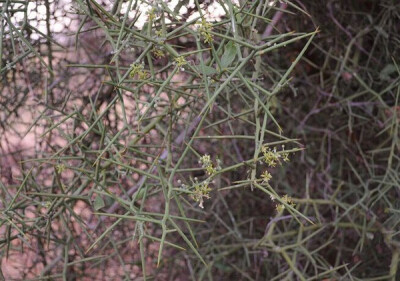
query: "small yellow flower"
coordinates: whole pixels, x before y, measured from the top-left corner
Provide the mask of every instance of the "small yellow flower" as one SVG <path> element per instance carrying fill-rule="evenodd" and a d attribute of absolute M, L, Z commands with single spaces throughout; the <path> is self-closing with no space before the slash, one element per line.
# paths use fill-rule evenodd
<path fill-rule="evenodd" d="M 208 185 L 208 181 L 203 181 L 205 182 L 199 183 L 196 182 L 194 186 L 194 190 L 191 196 L 194 201 L 199 202 L 199 204 L 200 208 L 204 208 L 203 204 L 204 202 L 204 198 L 208 199 L 210 198 L 209 194 L 211 190 L 211 189 Z"/>
<path fill-rule="evenodd" d="M 131 65 L 131 69 L 132 69 L 129 75 L 132 79 L 135 75 L 138 75 L 139 80 L 144 80 L 148 78 L 149 74 L 144 68 L 143 64 L 134 63 L 132 64 Z"/>
<path fill-rule="evenodd" d="M 183 56 L 180 56 L 175 58 L 175 62 L 176 62 L 178 67 L 182 67 L 182 66 L 187 64 L 187 62 Z"/>
<path fill-rule="evenodd" d="M 130 67 L 131 67 L 130 76 L 132 78 L 137 74 L 138 74 L 143 71 L 143 67 L 144 68 L 143 64 L 136 63 L 132 63 Z"/>
<path fill-rule="evenodd" d="M 271 181 L 272 175 L 266 170 L 261 176 L 261 177 L 263 181 L 263 182 L 268 183 L 269 181 L 270 179 Z"/>
<path fill-rule="evenodd" d="M 295 203 L 294 203 L 292 198 L 285 194 L 282 198 L 283 201 L 289 205 L 293 207 L 295 207 Z"/>
<path fill-rule="evenodd" d="M 264 156 L 264 160 L 266 164 L 270 167 L 275 167 L 279 160 L 280 155 L 276 152 L 276 149 L 272 150 L 269 148 L 265 146 L 261 148 Z"/>
<path fill-rule="evenodd" d="M 159 59 L 160 58 L 164 57 L 165 55 L 163 51 L 162 50 L 155 47 L 153 47 L 152 52 L 155 57 Z"/>
<path fill-rule="evenodd" d="M 155 8 L 151 8 L 151 9 L 147 11 L 147 15 L 149 16 L 149 21 L 153 21 L 156 17 L 156 10 Z"/>
<path fill-rule="evenodd" d="M 46 208 L 50 208 L 52 204 L 52 202 L 50 201 L 46 201 L 42 203 L 42 206 Z"/>
<path fill-rule="evenodd" d="M 213 26 L 204 19 L 202 19 L 200 23 L 199 30 L 201 35 L 204 39 L 204 43 L 212 43 L 213 41 L 213 37 L 211 33 L 212 27 Z"/>
<path fill-rule="evenodd" d="M 208 175 L 212 175 L 216 173 L 217 171 L 217 170 L 213 165 L 210 155 L 209 155 L 206 154 L 201 157 L 200 156 L 199 162 L 206 171 Z"/>
<path fill-rule="evenodd" d="M 199 161 L 203 166 L 207 166 L 211 164 L 212 162 L 211 163 L 211 159 L 210 155 L 206 154 L 204 155 L 201 157 L 200 157 Z"/>
<path fill-rule="evenodd" d="M 290 161 L 289 157 L 289 153 L 287 152 L 285 152 L 285 145 L 282 145 L 282 147 L 281 156 L 284 162 L 288 162 Z"/>
<path fill-rule="evenodd" d="M 280 160 L 283 160 L 283 162 L 288 162 L 290 161 L 289 157 L 289 153 L 285 151 L 285 147 L 286 146 L 282 145 L 282 150 L 278 152 L 276 147 L 275 146 L 273 150 L 267 146 L 263 146 L 261 149 L 263 153 L 265 163 L 270 167 L 275 167 L 278 163 L 282 165 L 282 161 Z"/>
<path fill-rule="evenodd" d="M 279 213 L 284 211 L 285 207 L 283 204 L 277 204 L 276 207 L 276 211 Z"/>
<path fill-rule="evenodd" d="M 65 165 L 63 164 L 59 164 L 55 167 L 57 171 L 57 173 L 61 174 L 59 173 L 62 173 L 65 169 Z"/>
<path fill-rule="evenodd" d="M 155 33 L 158 37 L 161 37 L 163 35 L 163 31 L 161 30 L 156 30 Z"/>
<path fill-rule="evenodd" d="M 289 162 L 290 161 L 289 157 L 289 153 L 285 152 L 284 152 L 282 153 L 281 153 L 283 161 L 285 162 Z"/>
<path fill-rule="evenodd" d="M 206 169 L 208 175 L 212 175 L 216 173 L 216 169 L 212 166 L 207 166 Z"/>
<path fill-rule="evenodd" d="M 139 80 L 146 80 L 148 78 L 149 74 L 147 71 L 140 71 L 139 73 L 138 71 L 138 76 Z"/>
<path fill-rule="evenodd" d="M 291 207 L 295 207 L 296 204 L 294 203 L 292 198 L 289 196 L 285 194 L 281 199 L 285 204 L 280 204 L 277 204 L 276 207 L 276 211 L 278 212 L 282 212 L 286 208 L 285 205 L 289 205 Z"/>

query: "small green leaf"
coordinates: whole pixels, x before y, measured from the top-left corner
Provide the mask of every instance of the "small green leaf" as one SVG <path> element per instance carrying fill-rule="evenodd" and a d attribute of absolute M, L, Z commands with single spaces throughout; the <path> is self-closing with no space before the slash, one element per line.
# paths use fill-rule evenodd
<path fill-rule="evenodd" d="M 215 68 L 205 65 L 201 66 L 200 64 L 199 67 L 199 72 L 203 73 L 203 75 L 208 76 L 209 76 L 213 75 L 217 73 L 217 70 Z"/>
<path fill-rule="evenodd" d="M 220 262 L 216 262 L 214 265 L 215 267 L 224 272 L 232 272 L 232 268 L 228 265 L 226 265 Z"/>
<path fill-rule="evenodd" d="M 396 69 L 395 65 L 391 64 L 387 64 L 381 71 L 379 75 L 380 79 L 382 80 L 386 80 L 386 81 L 391 79 L 391 75 L 395 73 L 397 69 Z"/>
<path fill-rule="evenodd" d="M 221 68 L 222 70 L 230 66 L 231 64 L 234 60 L 236 56 L 236 48 L 234 42 L 231 41 L 226 44 L 224 53 L 221 59 Z"/>
<path fill-rule="evenodd" d="M 104 199 L 105 204 L 106 206 L 110 206 L 115 202 L 114 198 L 110 196 L 106 196 Z"/>
<path fill-rule="evenodd" d="M 141 189 L 135 192 L 132 197 L 135 201 L 137 200 L 141 200 L 143 197 L 145 193 L 145 188 L 141 188 Z"/>
<path fill-rule="evenodd" d="M 105 206 L 105 202 L 104 201 L 100 195 L 97 195 L 93 204 L 94 209 L 97 211 L 104 207 Z"/>

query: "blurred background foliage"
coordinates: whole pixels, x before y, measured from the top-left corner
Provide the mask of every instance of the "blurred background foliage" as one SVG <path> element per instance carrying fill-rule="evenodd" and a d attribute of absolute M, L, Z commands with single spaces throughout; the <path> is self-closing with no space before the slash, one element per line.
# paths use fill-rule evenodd
<path fill-rule="evenodd" d="M 400 228 L 399 150 L 400 38 L 400 4 L 397 0 L 255 1 L 82 1 L 52 0 L 20 1 L 1 0 L 0 93 L 0 220 L 1 280 L 345 280 L 399 280 Z M 271 169 L 272 179 L 265 183 L 259 178 L 267 165 L 259 163 L 263 142 L 289 151 L 290 162 Z M 208 175 L 198 160 L 205 154 L 210 155 L 212 168 L 221 167 Z M 285 209 L 276 209 L 285 197 L 294 202 Z M 206 196 L 197 195 L 202 189 Z"/>

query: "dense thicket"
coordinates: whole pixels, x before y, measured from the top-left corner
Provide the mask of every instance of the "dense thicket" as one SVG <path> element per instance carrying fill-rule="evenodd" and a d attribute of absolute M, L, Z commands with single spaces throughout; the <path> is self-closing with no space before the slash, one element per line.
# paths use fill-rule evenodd
<path fill-rule="evenodd" d="M 344 280 L 399 280 L 400 231 L 399 123 L 400 67 L 400 3 L 394 0 L 314 1 L 243 1 L 144 1 L 54 0 L 18 1 L 1 0 L 0 88 L 0 243 L 1 261 L 0 280 Z"/>

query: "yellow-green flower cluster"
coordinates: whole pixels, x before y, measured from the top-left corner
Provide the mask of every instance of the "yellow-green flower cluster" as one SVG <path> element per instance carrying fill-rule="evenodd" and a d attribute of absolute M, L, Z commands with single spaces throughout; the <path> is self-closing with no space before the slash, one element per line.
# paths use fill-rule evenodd
<path fill-rule="evenodd" d="M 204 198 L 208 199 L 210 198 L 209 194 L 211 190 L 210 186 L 209 188 L 209 183 L 207 180 L 200 183 L 196 182 L 198 181 L 196 180 L 193 193 L 191 194 L 191 198 L 195 201 L 199 203 L 200 208 L 204 208 Z"/>
<path fill-rule="evenodd" d="M 176 57 L 175 60 L 176 63 L 178 67 L 182 67 L 182 66 L 187 64 L 187 63 L 186 59 L 182 56 L 178 56 L 180 57 Z"/>
<path fill-rule="evenodd" d="M 216 165 L 212 162 L 210 155 L 206 154 L 199 158 L 199 163 L 209 176 L 208 178 L 201 182 L 199 182 L 197 178 L 194 178 L 193 186 L 192 191 L 191 198 L 197 202 L 198 202 L 200 207 L 204 208 L 203 203 L 204 205 L 204 198 L 208 199 L 210 198 L 209 193 L 211 192 L 211 188 L 209 186 L 213 177 L 217 174 L 217 171 L 221 169 L 221 161 L 218 159 L 216 159 Z"/>
<path fill-rule="evenodd" d="M 289 162 L 289 153 L 285 151 L 285 147 L 286 146 L 282 145 L 282 151 L 277 151 L 277 148 L 275 147 L 272 149 L 265 145 L 261 148 L 263 155 L 263 159 L 269 168 L 274 167 L 279 163 L 281 166 L 283 162 Z M 291 197 L 284 195 L 281 200 L 286 204 L 277 203 L 276 208 L 277 212 L 282 212 L 285 208 L 285 204 L 294 207 L 295 205 Z M 271 173 L 266 169 L 261 175 L 262 182 L 266 184 L 272 179 Z M 272 201 L 275 201 L 276 199 L 275 195 L 271 195 L 270 197 Z"/>
<path fill-rule="evenodd" d="M 201 157 L 200 156 L 199 162 L 206 171 L 208 175 L 214 175 L 217 171 L 217 170 L 214 166 L 211 160 L 211 156 L 206 154 Z"/>
<path fill-rule="evenodd" d="M 45 201 L 40 204 L 45 208 L 50 208 L 52 204 L 52 202 L 50 201 Z"/>
<path fill-rule="evenodd" d="M 154 56 L 158 59 L 164 57 L 165 55 L 165 54 L 161 49 L 154 47 L 153 46 L 152 52 Z"/>
<path fill-rule="evenodd" d="M 289 160 L 289 153 L 284 150 L 284 146 L 282 146 L 282 151 L 278 152 L 276 147 L 275 146 L 272 150 L 271 148 L 267 146 L 263 146 L 261 149 L 263 154 L 263 158 L 264 162 L 269 166 L 267 167 L 276 167 L 277 163 L 282 164 L 282 160 L 284 162 L 288 162 Z M 268 183 L 272 178 L 272 176 L 269 171 L 265 170 L 261 175 L 262 182 L 264 183 Z"/>
<path fill-rule="evenodd" d="M 281 199 L 282 199 L 282 201 L 288 205 L 292 206 L 290 207 L 295 207 L 295 203 L 294 203 L 292 198 L 285 194 Z M 286 205 L 278 203 L 280 204 L 277 204 L 276 208 L 277 212 L 283 212 L 285 208 L 285 206 Z"/>
<path fill-rule="evenodd" d="M 149 21 L 153 21 L 156 17 L 156 8 L 152 8 L 148 10 L 147 12 L 148 18 L 149 16 Z"/>
<path fill-rule="evenodd" d="M 268 147 L 264 146 L 263 145 L 262 150 L 264 156 L 264 160 L 266 164 L 270 167 L 275 167 L 278 161 L 279 157 L 279 156 L 276 151 L 276 149 L 272 150 Z"/>
<path fill-rule="evenodd" d="M 132 63 L 134 64 L 131 64 L 131 69 L 130 74 L 129 74 L 132 79 L 135 75 L 138 75 L 138 77 L 140 80 L 144 80 L 148 78 L 148 73 L 144 68 L 143 64 L 136 63 Z"/>
<path fill-rule="evenodd" d="M 262 150 L 264 157 L 264 162 L 270 167 L 275 167 L 277 164 L 278 163 L 282 164 L 281 159 L 285 162 L 288 162 L 289 160 L 289 153 L 285 152 L 284 147 L 283 145 L 282 147 L 282 151 L 278 152 L 276 147 L 275 146 L 272 150 L 271 148 L 267 146 L 263 146 L 262 149 Z"/>
<path fill-rule="evenodd" d="M 204 39 L 204 43 L 212 43 L 213 41 L 213 37 L 211 33 L 212 27 L 212 25 L 204 19 L 202 19 L 200 23 L 199 30 L 199 31 L 201 35 Z"/>
<path fill-rule="evenodd" d="M 161 30 L 156 30 L 155 32 L 156 36 L 161 37 L 163 35 L 163 31 Z"/>
<path fill-rule="evenodd" d="M 261 177 L 263 181 L 263 182 L 268 183 L 271 178 L 272 180 L 272 176 L 266 169 L 263 173 L 262 175 L 261 173 Z"/>
<path fill-rule="evenodd" d="M 65 165 L 63 164 L 59 164 L 55 166 L 57 173 L 61 174 L 65 169 Z"/>
<path fill-rule="evenodd" d="M 289 153 L 284 150 L 285 146 L 283 144 L 282 146 L 282 150 L 280 154 L 280 157 L 281 155 L 283 161 L 285 162 L 289 162 L 290 161 L 289 157 Z"/>

